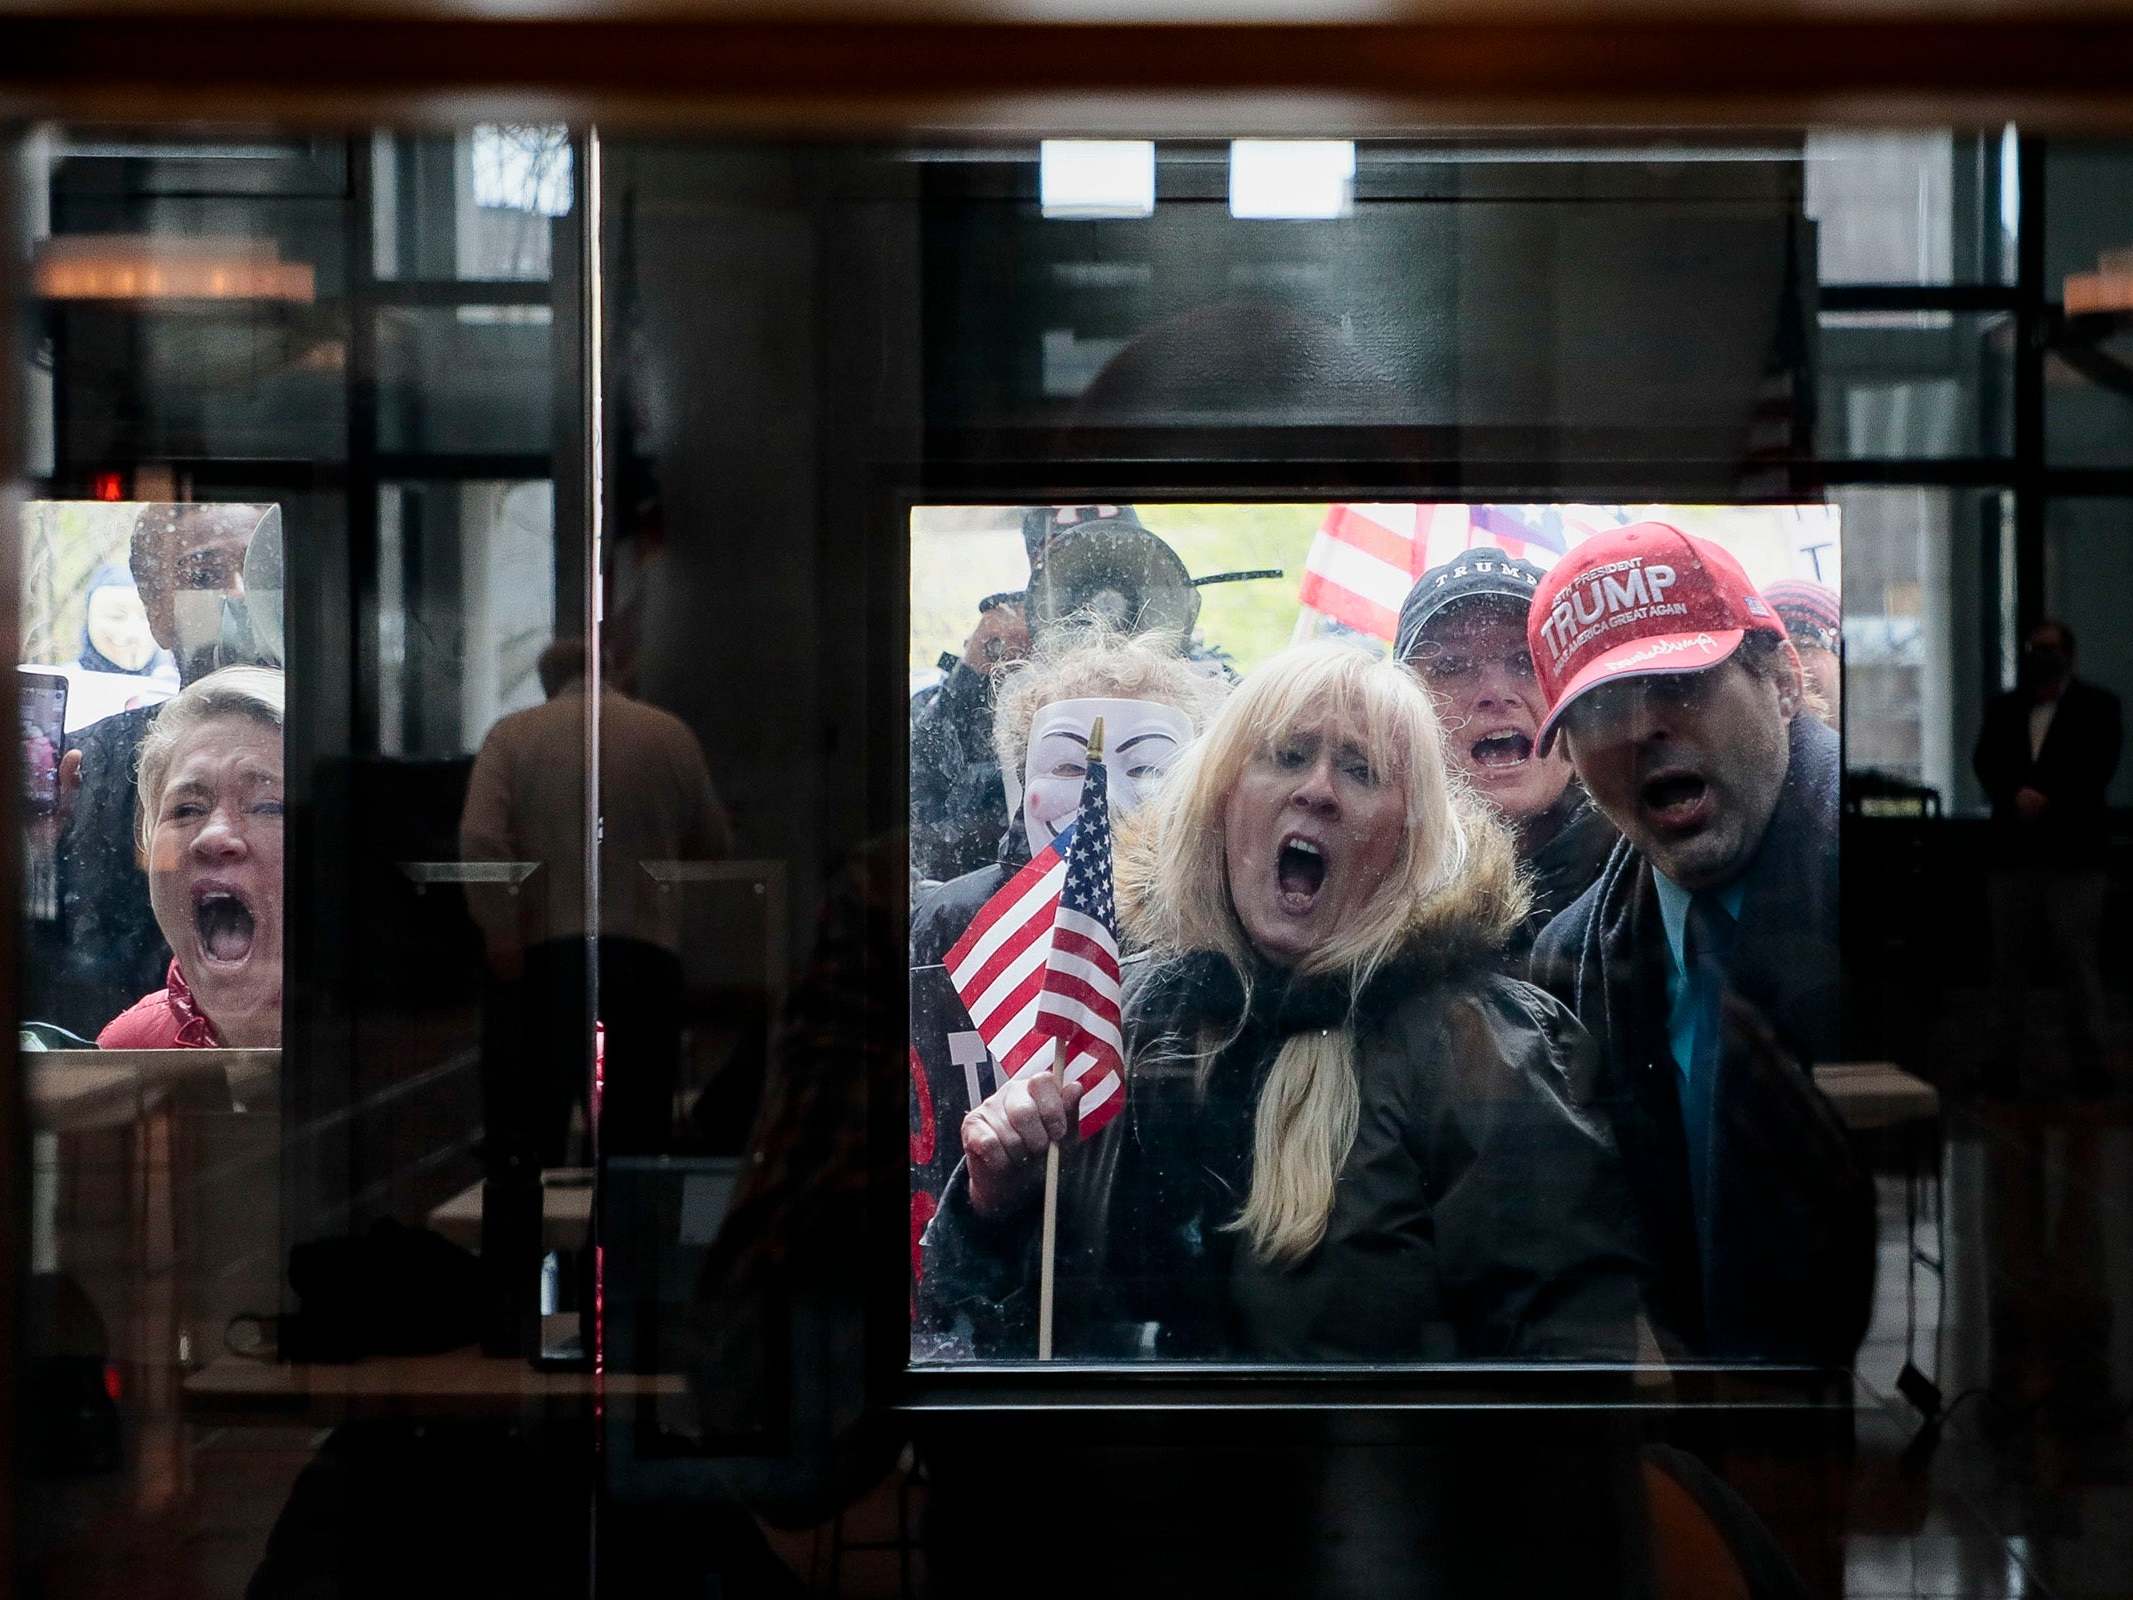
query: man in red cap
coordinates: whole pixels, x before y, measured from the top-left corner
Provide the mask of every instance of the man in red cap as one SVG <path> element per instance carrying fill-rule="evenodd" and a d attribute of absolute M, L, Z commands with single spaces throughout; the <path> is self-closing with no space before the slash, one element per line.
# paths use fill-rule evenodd
<path fill-rule="evenodd" d="M 1848 1365 L 1871 1311 L 1875 1229 L 1871 1184 L 1832 1109 L 1812 1085 L 1811 1064 L 1840 1058 L 1837 870 L 1838 740 L 1810 711 L 1799 661 L 1782 623 L 1727 550 L 1651 521 L 1609 531 L 1577 546 L 1546 575 L 1529 611 L 1528 638 L 1547 710 L 1536 743 L 1545 754 L 1560 735 L 1590 797 L 1623 835 L 1597 881 L 1546 928 L 1534 950 L 1532 976 L 1574 1008 L 1603 1049 L 1602 1083 L 1658 1268 L 1653 1310 L 1662 1331 L 1694 1355 Z"/>

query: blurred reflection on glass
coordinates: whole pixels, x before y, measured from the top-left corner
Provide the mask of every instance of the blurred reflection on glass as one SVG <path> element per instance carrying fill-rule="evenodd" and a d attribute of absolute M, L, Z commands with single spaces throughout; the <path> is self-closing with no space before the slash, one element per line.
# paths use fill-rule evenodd
<path fill-rule="evenodd" d="M 139 763 L 140 809 L 138 840 L 156 923 L 174 953 L 162 989 L 143 997 L 98 1033 L 102 1048 L 272 1047 L 280 1044 L 282 1015 L 284 800 L 284 687 L 280 671 L 228 666 L 197 681 L 165 706 L 142 742 Z"/>
<path fill-rule="evenodd" d="M 155 639 L 144 603 L 131 572 L 114 565 L 101 568 L 90 580 L 79 664 L 89 671 L 149 675 L 171 664 L 171 657 Z"/>
<path fill-rule="evenodd" d="M 461 854 L 466 861 L 537 864 L 540 869 L 517 894 L 497 885 L 469 885 L 468 903 L 482 929 L 492 978 L 492 1035 L 517 1042 L 491 1076 L 491 1143 L 505 1130 L 518 1130 L 541 1167 L 562 1163 L 573 1105 L 584 1104 L 587 1041 L 591 1036 L 584 860 L 586 653 L 582 640 L 562 639 L 543 652 L 539 668 L 546 704 L 503 717 L 490 729 L 476 758 L 460 823 Z M 599 1148 L 609 1154 L 657 1153 L 669 1143 L 681 1030 L 681 972 L 678 919 L 646 863 L 716 860 L 730 854 L 732 833 L 696 738 L 676 717 L 603 686 L 599 701 L 601 753 L 599 984 L 606 1053 Z"/>
<path fill-rule="evenodd" d="M 171 690 L 230 664 L 280 664 L 281 518 L 276 505 L 197 502 L 114 506 L 51 504 L 30 508 L 33 578 L 26 590 L 26 654 L 44 660 L 63 637 L 70 639 L 68 733 L 58 775 L 60 820 L 55 874 L 65 938 L 29 975 L 29 1013 L 87 1038 L 166 979 L 172 947 L 150 910 L 149 885 L 137 855 L 137 774 L 143 743 Z M 271 642 L 263 646 L 251 623 L 255 612 L 272 622 Z M 252 594 L 247 581 L 256 575 L 273 588 Z M 255 563 L 254 545 L 272 550 Z"/>
<path fill-rule="evenodd" d="M 2026 1023 L 2030 968 L 2039 949 L 2047 949 L 2068 990 L 2066 1049 L 2074 1091 L 2092 1097 L 2114 1087 L 2103 1047 L 2108 1011 L 2101 950 L 2107 889 L 2108 791 L 2123 749 L 2122 709 L 2115 693 L 2076 675 L 2076 637 L 2065 622 L 2046 618 L 2031 629 L 2022 654 L 2020 684 L 1989 702 L 1974 753 L 1973 766 L 1992 803 L 1992 868 L 1988 880 L 1992 920 L 1995 999 L 1992 1051 L 1983 1076 L 1988 1090 L 2005 1095 L 2040 1086 L 2036 1042 Z"/>

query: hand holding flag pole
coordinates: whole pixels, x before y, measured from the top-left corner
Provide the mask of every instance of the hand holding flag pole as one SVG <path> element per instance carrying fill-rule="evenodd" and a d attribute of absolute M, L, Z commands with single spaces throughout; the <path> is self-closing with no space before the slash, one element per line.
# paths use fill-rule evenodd
<path fill-rule="evenodd" d="M 1079 814 L 992 897 L 945 958 L 950 978 L 1008 1086 L 1025 1074 L 1047 1074 L 1061 1087 L 1072 1083 L 1082 1091 L 1070 1113 L 1082 1139 L 1093 1135 L 1122 1109 L 1125 1091 L 1121 980 L 1102 726 L 1100 718 L 1092 729 Z M 1038 1355 L 1051 1358 L 1057 1225 L 1058 1145 L 1047 1143 L 1040 1262 Z M 1009 1092 L 1003 1086 L 971 1117 L 976 1120 Z M 971 1196 L 978 1203 L 978 1167 L 972 1165 Z M 965 1137 L 974 1163 L 980 1153 Z"/>

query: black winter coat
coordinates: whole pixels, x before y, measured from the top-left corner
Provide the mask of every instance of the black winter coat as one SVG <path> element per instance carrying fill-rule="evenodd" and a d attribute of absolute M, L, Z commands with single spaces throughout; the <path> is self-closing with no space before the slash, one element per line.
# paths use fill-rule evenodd
<path fill-rule="evenodd" d="M 1696 1244 L 1676 1065 L 1668 1041 L 1666 979 L 1670 964 L 1652 867 L 1626 839 L 1617 846 L 1600 880 L 1546 929 L 1533 951 L 1532 977 L 1573 1008 L 1602 1049 L 1601 1100 L 1613 1124 L 1659 1273 L 1651 1306 L 1661 1329 L 1694 1355 L 1848 1366 L 1871 1314 L 1876 1216 L 1871 1179 L 1829 1102 L 1812 1084 L 1811 1065 L 1841 1059 L 1838 888 L 1838 744 L 1835 734 L 1805 715 L 1791 724 L 1789 767 L 1783 794 L 1745 875 L 1745 892 L 1727 975 L 1711 1157 L 1713 1266 L 1707 1282 Z"/>
<path fill-rule="evenodd" d="M 68 742 L 82 752 L 79 794 L 59 840 L 57 869 L 65 942 L 52 961 L 31 963 L 26 971 L 27 1017 L 56 1023 L 89 1038 L 142 996 L 162 988 L 172 955 L 151 908 L 147 877 L 136 856 L 137 767 L 140 748 L 162 706 L 126 710 L 95 722 Z"/>
<path fill-rule="evenodd" d="M 946 880 L 983 867 L 998 849 L 1009 821 L 999 765 L 992 744 L 993 699 L 990 677 L 957 660 L 941 683 L 914 696 L 910 705 L 910 846 L 912 867 L 921 877 Z"/>
<path fill-rule="evenodd" d="M 1524 859 L 1532 893 L 1532 907 L 1509 942 L 1510 971 L 1523 974 L 1532 945 L 1550 922 L 1579 898 L 1602 873 L 1621 835 L 1574 781 L 1556 804 L 1565 814 L 1547 843 Z"/>
<path fill-rule="evenodd" d="M 1012 818 L 999 844 L 997 861 L 941 882 L 922 883 L 914 892 L 908 962 L 913 968 L 940 963 L 989 900 L 1031 859 L 1021 816 Z"/>
<path fill-rule="evenodd" d="M 1434 971 L 1416 963 L 1384 970 L 1355 1006 L 1361 1124 L 1339 1176 L 1324 1242 L 1295 1267 L 1265 1265 L 1229 1227 L 1250 1189 L 1254 1107 L 1286 1035 L 1348 1021 L 1348 992 L 1340 984 L 1261 982 L 1239 1032 L 1202 1082 L 1178 1042 L 1238 1026 L 1240 988 L 1224 961 L 1198 956 L 1128 981 L 1129 1093 L 1124 1113 L 1086 1145 L 1068 1145 L 1062 1165 L 1055 1348 L 1060 1357 L 1382 1362 L 1498 1358 L 1618 1359 L 1632 1355 L 1643 1261 L 1613 1144 L 1605 1128 L 1578 1108 L 1577 1084 L 1595 1068 L 1591 1043 L 1569 1014 L 1544 993 L 1472 960 Z M 979 1357 L 1027 1357 L 1035 1351 L 1037 1208 L 997 1224 L 975 1215 L 960 1167 L 928 1235 L 923 1316 L 938 1327 L 966 1328 Z"/>

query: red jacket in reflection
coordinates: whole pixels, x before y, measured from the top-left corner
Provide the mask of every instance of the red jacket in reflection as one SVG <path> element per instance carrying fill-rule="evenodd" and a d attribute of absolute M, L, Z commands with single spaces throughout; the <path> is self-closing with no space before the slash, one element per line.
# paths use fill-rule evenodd
<path fill-rule="evenodd" d="M 167 971 L 167 987 L 142 998 L 101 1029 L 96 1042 L 100 1049 L 220 1048 L 221 1042 L 210 1019 L 198 1007 L 175 958 Z"/>

